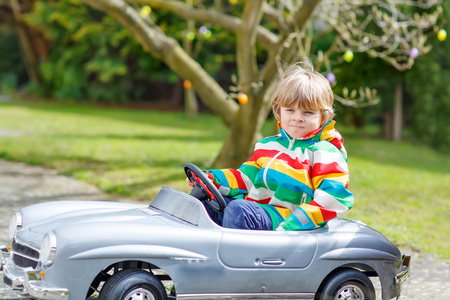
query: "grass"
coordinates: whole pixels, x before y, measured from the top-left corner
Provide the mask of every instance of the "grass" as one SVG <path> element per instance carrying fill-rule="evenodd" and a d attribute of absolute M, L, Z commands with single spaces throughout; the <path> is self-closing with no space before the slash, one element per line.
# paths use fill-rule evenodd
<path fill-rule="evenodd" d="M 356 198 L 354 209 L 349 212 L 345 217 L 358 219 L 375 228 L 399 244 L 428 253 L 433 253 L 441 257 L 450 257 L 450 243 L 448 239 L 450 235 L 450 189 L 447 185 L 450 181 L 450 157 L 435 152 L 425 147 L 410 145 L 403 143 L 391 143 L 381 140 L 349 139 L 347 148 L 350 154 L 349 161 L 351 176 L 350 187 Z"/>
<path fill-rule="evenodd" d="M 33 103 L 16 101 L 0 104 L 0 129 L 22 132 L 22 136 L 0 137 L 0 158 L 56 168 L 60 173 L 97 185 L 114 197 L 127 197 L 139 201 L 150 201 L 163 184 L 187 192 L 183 167 L 186 162 L 192 162 L 204 168 L 208 167 L 216 156 L 227 133 L 226 128 L 218 118 L 210 115 L 201 115 L 195 122 L 188 119 L 181 113 L 103 108 L 81 105 L 50 103 Z M 344 135 L 351 175 L 350 189 L 355 195 L 355 206 L 343 217 L 359 220 L 378 230 L 399 246 L 408 247 L 441 257 L 450 257 L 450 187 L 450 158 L 424 147 L 405 143 L 393 143 L 371 138 L 364 138 L 350 128 L 338 127 Z M 270 123 L 266 127 L 266 133 L 270 132 Z"/>

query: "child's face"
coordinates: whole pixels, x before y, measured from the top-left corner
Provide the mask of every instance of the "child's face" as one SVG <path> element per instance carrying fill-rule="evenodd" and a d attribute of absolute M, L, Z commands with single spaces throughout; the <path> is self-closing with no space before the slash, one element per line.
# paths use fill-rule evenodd
<path fill-rule="evenodd" d="M 322 122 L 322 113 L 318 110 L 303 110 L 299 108 L 291 107 L 280 107 L 280 121 L 282 126 L 287 133 L 292 137 L 296 139 L 302 138 L 320 127 Z"/>

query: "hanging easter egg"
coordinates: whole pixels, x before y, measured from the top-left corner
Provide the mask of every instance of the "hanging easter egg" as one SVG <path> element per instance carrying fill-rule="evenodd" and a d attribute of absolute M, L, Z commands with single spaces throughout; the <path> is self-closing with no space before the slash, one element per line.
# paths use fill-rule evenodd
<path fill-rule="evenodd" d="M 233 5 L 237 4 L 238 0 L 229 0 L 229 2 L 232 6 Z"/>
<path fill-rule="evenodd" d="M 446 30 L 442 29 L 440 29 L 437 34 L 438 40 L 442 42 L 446 40 L 447 36 L 447 34 Z"/>
<path fill-rule="evenodd" d="M 147 6 L 143 6 L 141 10 L 140 9 L 140 14 L 141 18 L 145 18 L 149 16 L 151 12 L 151 7 Z"/>
<path fill-rule="evenodd" d="M 412 59 L 418 58 L 416 57 L 419 55 L 419 51 L 418 49 L 414 47 L 414 48 L 411 49 L 409 54 Z"/>
<path fill-rule="evenodd" d="M 349 63 L 353 60 L 354 56 L 353 52 L 351 50 L 347 50 L 344 54 L 344 60 L 348 63 Z"/>
<path fill-rule="evenodd" d="M 183 83 L 183 87 L 188 90 L 192 88 L 192 84 L 189 80 L 185 80 Z"/>
<path fill-rule="evenodd" d="M 207 39 L 211 38 L 212 34 L 212 32 L 208 29 L 203 36 L 204 36 L 205 39 Z"/>
<path fill-rule="evenodd" d="M 198 31 L 199 31 L 200 36 L 201 35 L 205 35 L 208 30 L 206 26 L 201 26 Z"/>
<path fill-rule="evenodd" d="M 239 93 L 238 100 L 240 104 L 245 105 L 248 103 L 248 96 L 244 93 Z"/>
<path fill-rule="evenodd" d="M 329 72 L 326 77 L 330 84 L 333 84 L 335 82 L 336 78 L 334 73 L 330 72 Z"/>
<path fill-rule="evenodd" d="M 192 41 L 195 39 L 195 33 L 193 32 L 188 32 L 186 36 L 187 40 Z"/>

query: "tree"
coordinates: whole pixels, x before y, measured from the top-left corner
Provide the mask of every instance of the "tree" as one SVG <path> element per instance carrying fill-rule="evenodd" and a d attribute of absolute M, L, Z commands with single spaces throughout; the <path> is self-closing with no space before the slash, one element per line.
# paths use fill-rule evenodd
<path fill-rule="evenodd" d="M 265 1 L 261 0 L 195 1 L 192 7 L 180 1 L 165 0 L 82 0 L 89 5 L 110 15 L 130 31 L 146 51 L 162 61 L 182 78 L 190 81 L 205 104 L 224 121 L 230 130 L 215 164 L 225 166 L 235 166 L 247 159 L 255 142 L 260 136 L 260 129 L 270 110 L 270 101 L 279 77 L 286 65 L 294 63 L 301 57 L 310 57 L 317 62 L 317 68 L 325 72 L 331 72 L 336 65 L 351 61 L 354 52 L 366 52 L 369 56 L 383 59 L 399 70 L 409 69 L 414 61 L 409 52 L 415 48 L 422 54 L 431 50 L 427 42 L 427 35 L 436 32 L 442 10 L 439 0 L 392 0 L 388 1 L 370 0 L 343 0 Z M 168 11 L 182 18 L 207 26 L 215 25 L 236 37 L 236 83 L 229 91 L 224 90 L 208 72 L 187 53 L 176 40 L 169 36 L 151 18 L 142 18 L 138 12 L 145 6 L 155 9 Z M 348 105 L 356 106 L 375 101 L 373 90 L 365 88 L 335 98 Z M 239 95 L 245 95 L 249 104 L 238 104 L 235 100 Z M 411 7 L 417 12 L 410 16 Z M 264 55 L 260 55 L 259 47 L 263 48 Z"/>
<path fill-rule="evenodd" d="M 29 77 L 33 82 L 37 83 L 41 81 L 40 75 L 38 69 L 38 61 L 46 58 L 48 54 L 48 42 L 40 36 L 34 29 L 26 25 L 23 19 L 23 14 L 28 12 L 32 9 L 33 0 L 25 0 L 21 1 L 15 0 L 0 0 L 0 17 L 5 23 L 14 27 L 18 35 L 20 42 L 23 59 Z"/>
<path fill-rule="evenodd" d="M 21 15 L 22 24 L 27 28 L 39 33 L 47 42 L 49 50 L 47 57 L 36 60 L 35 68 L 39 71 L 41 82 L 28 84 L 25 88 L 36 95 L 55 98 L 62 100 L 67 99 L 78 101 L 94 101 L 120 103 L 149 98 L 156 99 L 164 89 L 166 84 L 176 82 L 179 78 L 159 60 L 148 54 L 130 33 L 113 18 L 77 1 L 40 1 L 33 1 L 32 11 Z M 171 26 L 165 30 L 171 32 L 178 32 L 178 26 Z M 169 16 L 166 21 L 173 23 L 175 18 Z M 26 44 L 22 43 L 23 49 Z"/>
<path fill-rule="evenodd" d="M 417 60 L 414 68 L 405 75 L 405 82 L 406 100 L 410 101 L 406 111 L 406 124 L 410 128 L 414 138 L 420 142 L 444 153 L 450 153 L 450 126 L 448 120 L 448 115 L 450 111 L 450 60 L 448 56 L 450 52 L 450 44 L 448 39 L 442 38 L 435 39 L 433 43 L 433 51 L 428 55 L 421 57 Z M 450 17 L 450 2 L 443 3 L 444 9 L 444 15 L 448 20 Z M 448 22 L 443 29 L 450 33 L 450 24 Z"/>

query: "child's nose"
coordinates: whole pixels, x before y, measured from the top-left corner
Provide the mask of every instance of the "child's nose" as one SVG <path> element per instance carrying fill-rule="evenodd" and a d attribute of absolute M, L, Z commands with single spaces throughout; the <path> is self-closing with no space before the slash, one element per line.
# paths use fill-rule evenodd
<path fill-rule="evenodd" d="M 303 120 L 303 116 L 301 112 L 296 112 L 294 115 L 294 120 L 298 121 L 302 121 Z"/>

